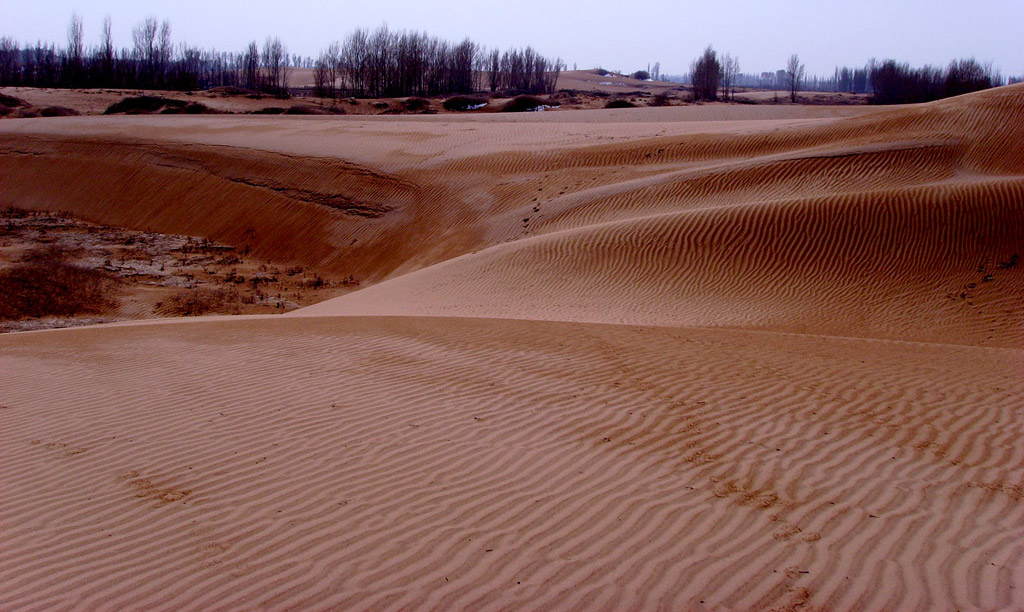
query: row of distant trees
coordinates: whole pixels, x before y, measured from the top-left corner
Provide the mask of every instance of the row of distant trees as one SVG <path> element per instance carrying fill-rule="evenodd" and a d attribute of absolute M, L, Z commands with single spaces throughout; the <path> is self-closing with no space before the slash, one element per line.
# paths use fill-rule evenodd
<path fill-rule="evenodd" d="M 69 25 L 67 47 L 41 43 L 23 46 L 8 37 L 0 38 L 0 86 L 130 88 L 192 90 L 223 86 L 236 86 L 258 91 L 278 94 L 287 92 L 291 71 L 297 67 L 312 67 L 318 94 L 332 97 L 341 93 L 371 97 L 465 93 L 487 89 L 535 93 L 553 93 L 563 64 L 560 60 L 546 58 L 529 47 L 504 51 L 488 50 L 467 39 L 457 44 L 419 32 L 394 32 L 383 26 L 371 32 L 360 28 L 324 50 L 316 60 L 291 55 L 278 37 L 268 37 L 262 46 L 253 40 L 242 53 L 222 52 L 173 43 L 170 23 L 149 17 L 132 29 L 132 47 L 117 49 L 113 43 L 110 17 L 104 20 L 99 46 L 87 49 L 83 42 L 83 19 L 74 14 Z"/>
<path fill-rule="evenodd" d="M 986 89 L 1004 84 L 1001 75 L 988 64 L 981 64 L 973 59 L 953 60 L 946 69 L 928 66 L 913 68 L 905 63 L 899 63 L 891 59 L 878 63 L 872 62 L 868 69 L 875 102 L 881 104 L 893 104 L 925 102 Z"/>
<path fill-rule="evenodd" d="M 322 51 L 317 59 L 290 56 L 280 38 L 268 37 L 262 46 L 253 40 L 242 53 L 222 52 L 173 43 L 170 23 L 149 17 L 132 29 L 132 47 L 117 49 L 113 43 L 110 17 L 104 19 L 99 46 L 85 48 L 82 18 L 74 14 L 69 25 L 67 46 L 60 48 L 53 44 L 20 45 L 9 37 L 0 37 L 0 86 L 139 88 L 189 90 L 232 85 L 269 93 L 286 93 L 292 68 L 312 67 L 318 95 L 400 96 L 469 93 L 482 90 L 553 93 L 564 64 L 558 59 L 548 59 L 529 47 L 505 50 L 487 49 L 468 39 L 454 43 L 419 32 L 391 31 L 385 25 L 373 31 L 359 29 Z M 740 73 L 739 59 L 728 54 L 720 55 L 710 45 L 692 64 L 686 80 L 692 84 L 694 100 L 732 99 L 737 87 L 756 87 L 787 91 L 794 102 L 800 90 L 873 94 L 873 101 L 880 104 L 922 102 L 998 86 L 1007 82 L 992 66 L 969 59 L 954 60 L 945 68 L 927 66 L 918 68 L 889 59 L 858 68 L 837 67 L 832 77 L 807 76 L 797 54 L 790 57 L 785 69 L 753 75 Z M 660 78 L 660 63 L 633 74 L 638 78 Z"/>
<path fill-rule="evenodd" d="M 110 17 L 104 19 L 99 45 L 87 50 L 83 42 L 83 24 L 79 15 L 74 15 L 69 25 L 67 47 L 41 43 L 23 47 L 9 37 L 0 38 L 0 85 L 43 87 L 92 87 L 191 90 L 221 86 L 239 86 L 259 91 L 278 93 L 286 91 L 290 67 L 303 64 L 302 58 L 290 56 L 278 37 L 268 37 L 262 47 L 253 40 L 242 53 L 226 53 L 173 43 L 170 22 L 148 17 L 132 29 L 132 47 L 117 49 L 113 43 Z"/>
<path fill-rule="evenodd" d="M 392 31 L 385 25 L 371 32 L 359 28 L 341 42 L 334 42 L 320 53 L 314 68 L 314 80 L 318 95 L 333 97 L 340 92 L 374 97 L 393 96 L 433 95 L 451 93 L 470 93 L 481 90 L 511 90 L 529 93 L 553 93 L 563 66 L 561 60 L 545 58 L 530 47 L 505 51 L 487 50 L 468 39 L 454 43 L 420 32 Z"/>
<path fill-rule="evenodd" d="M 891 59 L 880 62 L 873 60 L 863 68 L 837 67 L 832 78 L 807 77 L 805 67 L 797 54 L 791 55 L 784 69 L 759 75 L 741 75 L 738 59 L 727 54 L 720 55 L 709 45 L 700 57 L 693 61 L 687 81 L 692 85 L 693 100 L 729 99 L 734 96 L 736 87 L 755 87 L 786 91 L 794 103 L 799 91 L 869 93 L 873 95 L 872 101 L 877 104 L 895 104 L 924 102 L 968 93 L 1006 84 L 1000 73 L 989 64 L 981 64 L 973 58 L 954 60 L 945 68 L 926 66 L 918 69 Z M 1021 79 L 1009 79 L 1010 84 Z"/>

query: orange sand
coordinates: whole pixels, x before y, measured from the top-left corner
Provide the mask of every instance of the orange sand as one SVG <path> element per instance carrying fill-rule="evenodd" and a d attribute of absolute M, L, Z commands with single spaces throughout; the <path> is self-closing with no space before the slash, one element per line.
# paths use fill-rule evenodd
<path fill-rule="evenodd" d="M 87 117 L 0 122 L 0 205 L 66 210 L 99 223 L 210 237 L 282 263 L 303 263 L 366 279 L 367 288 L 281 317 L 209 317 L 0 336 L 0 610 L 27 609 L 501 609 L 844 610 L 1021 609 L 1024 602 L 1024 173 L 1024 86 L 1013 86 L 925 105 L 883 109 L 811 107 L 685 107 L 461 117 Z"/>

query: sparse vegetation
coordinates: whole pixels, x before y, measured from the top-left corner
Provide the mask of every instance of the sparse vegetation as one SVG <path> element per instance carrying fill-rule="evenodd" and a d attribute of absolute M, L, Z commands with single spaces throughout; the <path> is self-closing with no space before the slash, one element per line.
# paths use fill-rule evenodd
<path fill-rule="evenodd" d="M 605 106 L 606 110 L 607 109 L 635 108 L 637 105 L 628 100 L 619 98 L 609 101 Z"/>
<path fill-rule="evenodd" d="M 204 311 L 258 313 L 287 311 L 322 299 L 359 283 L 350 276 L 324 276 L 316 270 L 297 266 L 283 270 L 267 263 L 243 257 L 237 249 L 205 238 L 129 230 L 95 225 L 61 214 L 10 208 L 0 210 L 0 224 L 4 237 L 0 258 L 0 308 L 5 314 L 0 322 L 0 333 L 116 320 L 120 300 L 131 300 L 133 313 L 166 316 Z M 230 290 L 235 293 L 207 295 L 207 290 Z M 201 288 L 198 294 L 187 288 Z"/>
<path fill-rule="evenodd" d="M 69 262 L 67 253 L 56 247 L 45 247 L 30 252 L 22 262 L 0 272 L 0 320 L 17 320 L 50 316 L 62 317 L 101 312 L 113 306 L 112 296 L 116 289 L 117 281 L 102 272 L 75 265 Z"/>
<path fill-rule="evenodd" d="M 236 314 L 240 312 L 242 300 L 241 296 L 236 290 L 229 288 L 210 288 L 201 287 L 187 289 L 168 298 L 161 306 L 161 310 L 168 314 L 180 316 L 194 316 L 211 313 L 230 314 Z"/>

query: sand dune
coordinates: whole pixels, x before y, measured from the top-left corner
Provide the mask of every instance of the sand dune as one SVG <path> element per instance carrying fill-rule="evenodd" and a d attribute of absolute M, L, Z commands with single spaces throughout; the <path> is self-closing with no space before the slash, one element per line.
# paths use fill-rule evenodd
<path fill-rule="evenodd" d="M 366 288 L 285 316 L 172 320 L 0 336 L 0 414 L 0 609 L 531 609 L 844 610 L 1019 609 L 1024 607 L 1024 420 L 1024 85 L 919 106 L 848 111 L 786 107 L 788 115 L 715 117 L 681 108 L 476 118 L 344 118 L 132 117 L 5 121 L 0 126 L 0 204 L 69 211 L 95 222 L 211 237 L 283 263 L 300 262 L 364 279 Z"/>

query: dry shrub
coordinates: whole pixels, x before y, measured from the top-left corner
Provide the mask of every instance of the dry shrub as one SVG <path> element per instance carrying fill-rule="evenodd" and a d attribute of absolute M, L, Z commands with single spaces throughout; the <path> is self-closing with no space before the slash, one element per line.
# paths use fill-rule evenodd
<path fill-rule="evenodd" d="M 428 99 L 420 97 L 410 97 L 402 102 L 402 107 L 407 111 L 414 112 L 430 110 L 431 108 L 431 103 Z"/>
<path fill-rule="evenodd" d="M 116 289 L 117 281 L 102 272 L 78 266 L 68 261 L 67 254 L 58 248 L 51 247 L 34 251 L 21 263 L 0 272 L 0 319 L 14 320 L 47 316 L 71 316 L 88 313 L 100 313 L 116 305 L 111 295 Z"/>
<path fill-rule="evenodd" d="M 43 108 L 40 112 L 41 117 L 53 117 L 76 116 L 80 114 L 79 112 L 73 109 L 59 106 L 51 106 Z"/>
<path fill-rule="evenodd" d="M 503 112 L 524 112 L 533 111 L 543 106 L 559 106 L 558 101 L 549 100 L 528 95 L 520 95 L 506 103 L 502 109 Z"/>
<path fill-rule="evenodd" d="M 670 98 L 666 93 L 661 93 L 653 96 L 648 104 L 651 106 L 667 106 L 671 104 Z"/>
<path fill-rule="evenodd" d="M 0 106 L 5 107 L 13 107 L 28 106 L 28 103 L 21 99 L 16 97 L 0 93 Z"/>
<path fill-rule="evenodd" d="M 105 110 L 104 114 L 116 114 L 120 113 L 131 114 L 140 114 L 157 112 L 166 108 L 183 107 L 187 104 L 182 101 L 156 96 L 140 95 L 142 96 L 130 96 L 112 104 Z"/>
<path fill-rule="evenodd" d="M 160 114 L 212 114 L 218 112 L 211 109 L 202 103 L 194 102 L 190 102 L 182 106 L 169 106 L 160 111 Z"/>
<path fill-rule="evenodd" d="M 183 316 L 194 316 L 209 313 L 236 314 L 240 311 L 241 295 L 233 289 L 192 288 L 183 291 L 167 299 L 162 305 L 162 310 L 169 314 Z"/>
<path fill-rule="evenodd" d="M 624 99 L 616 99 L 608 102 L 605 106 L 606 109 L 636 108 L 636 104 Z"/>
<path fill-rule="evenodd" d="M 110 105 L 103 113 L 107 115 L 114 114 L 149 114 L 153 113 L 168 114 L 203 114 L 216 112 L 205 105 L 197 102 L 190 102 L 157 96 L 142 95 L 127 97 Z"/>
<path fill-rule="evenodd" d="M 321 107 L 298 104 L 294 104 L 285 110 L 283 114 L 290 115 L 324 115 L 345 114 L 345 110 L 337 106 Z"/>
<path fill-rule="evenodd" d="M 298 104 L 294 104 L 285 110 L 284 114 L 291 115 L 321 115 L 326 113 L 321 109 L 310 106 Z"/>
<path fill-rule="evenodd" d="M 478 107 L 487 103 L 487 100 L 479 97 L 465 96 L 460 95 L 447 98 L 442 105 L 445 110 L 454 111 L 467 111 Z"/>

